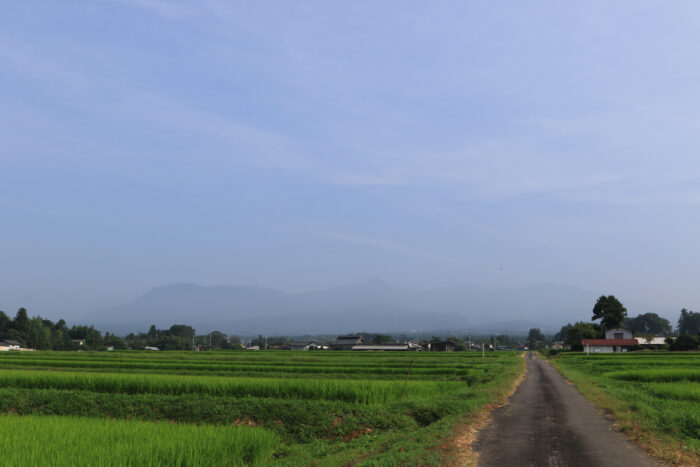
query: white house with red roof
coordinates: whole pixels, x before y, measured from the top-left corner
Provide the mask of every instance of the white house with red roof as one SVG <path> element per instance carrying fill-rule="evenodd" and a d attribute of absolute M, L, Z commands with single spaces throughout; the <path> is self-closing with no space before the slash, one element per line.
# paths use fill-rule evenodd
<path fill-rule="evenodd" d="M 583 347 L 583 351 L 589 353 L 591 352 L 598 353 L 626 352 L 639 342 L 633 337 L 633 332 L 623 328 L 614 328 L 605 331 L 605 339 L 583 339 L 581 342 Z"/>

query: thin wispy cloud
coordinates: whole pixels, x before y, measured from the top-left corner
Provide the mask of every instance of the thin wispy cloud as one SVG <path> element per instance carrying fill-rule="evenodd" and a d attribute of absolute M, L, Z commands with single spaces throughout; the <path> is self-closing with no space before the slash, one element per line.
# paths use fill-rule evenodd
<path fill-rule="evenodd" d="M 427 259 L 435 261 L 455 263 L 455 260 L 447 257 L 392 241 L 360 235 L 340 232 L 328 231 L 317 232 L 317 234 L 323 237 L 351 244 L 370 247 L 371 248 Z"/>

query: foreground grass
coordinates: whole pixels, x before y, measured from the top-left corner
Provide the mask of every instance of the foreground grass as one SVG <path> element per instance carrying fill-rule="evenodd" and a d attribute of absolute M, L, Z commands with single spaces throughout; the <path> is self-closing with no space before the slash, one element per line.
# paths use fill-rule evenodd
<path fill-rule="evenodd" d="M 28 416 L 41 415 L 52 424 L 66 416 L 103 422 L 141 423 L 149 427 L 183 427 L 201 430 L 182 441 L 182 445 L 207 443 L 206 430 L 248 429 L 253 426 L 274 436 L 273 448 L 257 457 L 232 457 L 237 462 L 282 465 L 448 465 L 457 453 L 452 446 L 455 430 L 469 425 L 472 416 L 504 395 L 524 370 L 524 361 L 515 353 L 501 352 L 485 356 L 465 353 L 431 354 L 328 352 L 310 352 L 211 353 L 202 355 L 180 352 L 155 354 L 138 353 L 36 353 L 30 356 L 0 356 L 0 362 L 12 361 L 11 370 L 0 370 L 0 413 Z M 234 368 L 251 367 L 251 377 L 211 376 L 211 366 Z M 149 456 L 148 445 L 157 451 L 163 437 L 154 432 L 144 438 L 139 451 Z M 80 438 L 80 425 L 64 427 L 68 437 Z M 16 444 L 0 445 L 0 451 L 22 452 L 22 445 Z M 309 379 L 309 366 L 324 370 L 323 381 L 317 374 Z M 90 462 L 91 450 L 84 453 L 85 464 L 101 465 L 101 458 Z M 117 433 L 122 428 L 107 423 L 104 430 Z M 143 457 L 154 461 L 131 463 L 159 465 L 157 457 Z M 114 439 L 104 434 L 105 450 Z M 84 361 L 91 371 L 77 371 Z M 200 465 L 183 460 L 173 465 Z M 157 373 L 166 366 L 169 374 Z M 217 465 L 215 457 L 208 465 Z M 38 361 L 44 370 L 37 370 Z M 109 367 L 98 369 L 105 362 Z"/>
<path fill-rule="evenodd" d="M 549 359 L 589 400 L 616 417 L 618 429 L 640 444 L 654 456 L 681 465 L 700 465 L 700 374 L 700 353 L 648 353 L 586 356 L 581 354 L 563 353 Z"/>
<path fill-rule="evenodd" d="M 228 466 L 257 465 L 268 461 L 278 444 L 277 436 L 265 429 L 232 426 L 226 427 L 196 426 L 162 423 L 157 424 L 144 422 L 90 418 L 33 416 L 23 417 L 6 415 L 0 417 L 0 449 L 3 465 L 80 466 L 129 466 L 138 465 L 161 466 Z"/>

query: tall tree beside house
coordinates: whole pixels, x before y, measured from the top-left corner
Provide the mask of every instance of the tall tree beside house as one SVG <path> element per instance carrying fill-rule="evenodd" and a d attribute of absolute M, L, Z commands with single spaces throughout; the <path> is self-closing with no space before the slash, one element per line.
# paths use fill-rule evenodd
<path fill-rule="evenodd" d="M 655 313 L 645 313 L 633 318 L 628 318 L 624 320 L 624 326 L 637 334 L 665 335 L 667 336 L 672 333 L 672 327 L 669 321 Z"/>
<path fill-rule="evenodd" d="M 681 335 L 687 334 L 690 335 L 700 335 L 700 313 L 693 312 L 683 308 L 680 315 L 678 322 L 678 334 Z"/>
<path fill-rule="evenodd" d="M 611 329 L 621 326 L 627 315 L 627 310 L 617 298 L 613 295 L 599 297 L 593 309 L 593 315 L 592 320 L 596 320 L 601 319 L 601 325 L 606 329 Z"/>
<path fill-rule="evenodd" d="M 584 339 L 594 339 L 600 337 L 600 332 L 593 324 L 585 322 L 577 322 L 572 325 L 567 325 L 565 331 L 562 327 L 562 332 L 566 332 L 565 341 L 567 345 L 571 347 L 572 350 L 579 351 L 583 349 L 581 342 Z"/>

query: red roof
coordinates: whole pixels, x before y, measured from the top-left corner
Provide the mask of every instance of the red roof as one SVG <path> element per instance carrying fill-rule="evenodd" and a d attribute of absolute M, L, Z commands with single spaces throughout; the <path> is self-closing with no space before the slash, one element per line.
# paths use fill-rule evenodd
<path fill-rule="evenodd" d="M 583 339 L 581 342 L 583 346 L 589 345 L 594 346 L 610 346 L 614 345 L 623 346 L 630 346 L 638 344 L 637 339 Z"/>

